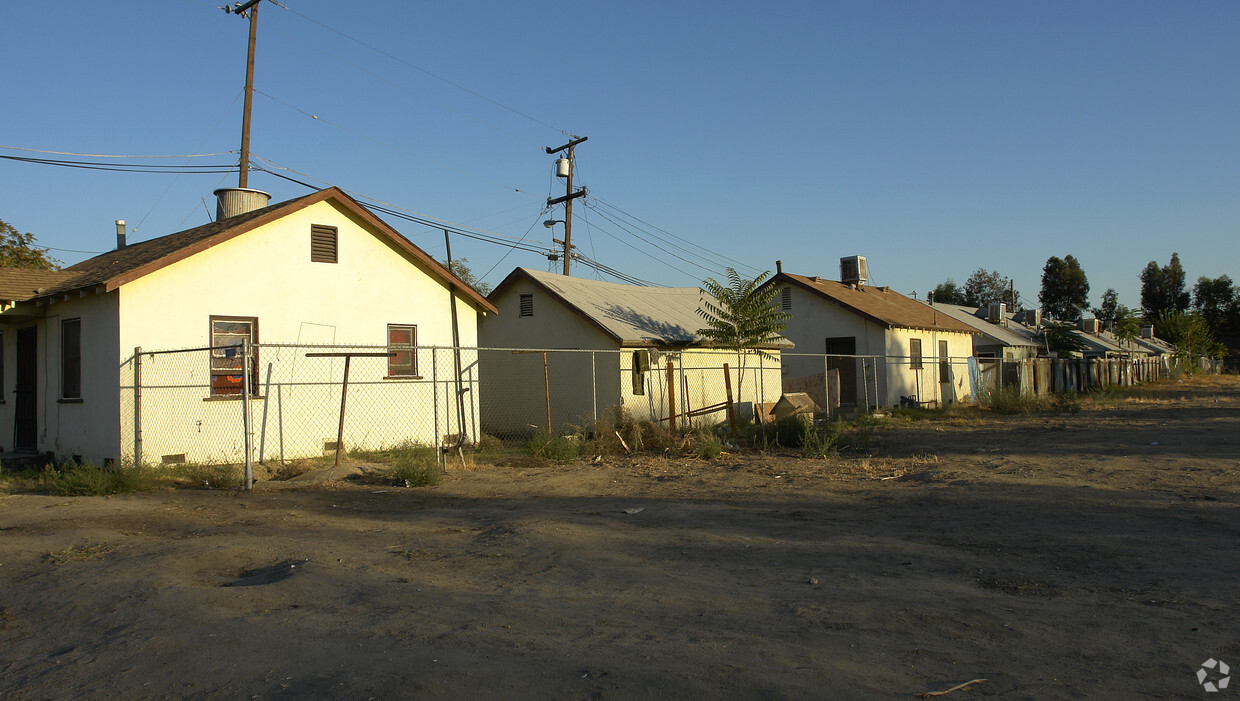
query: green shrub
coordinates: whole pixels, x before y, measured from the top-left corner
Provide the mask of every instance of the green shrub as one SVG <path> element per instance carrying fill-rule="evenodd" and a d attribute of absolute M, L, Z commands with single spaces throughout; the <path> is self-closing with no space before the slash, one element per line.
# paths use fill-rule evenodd
<path fill-rule="evenodd" d="M 1050 410 L 1056 413 L 1065 413 L 1076 414 L 1080 412 L 1082 406 L 1081 397 L 1078 393 L 1072 392 L 1056 392 L 1050 399 L 1049 406 Z"/>
<path fill-rule="evenodd" d="M 665 425 L 649 421 L 636 421 L 624 407 L 612 406 L 593 426 L 594 444 L 590 447 L 599 454 L 623 454 L 626 450 L 636 453 L 646 451 L 662 452 L 669 449 L 676 449 L 680 444 L 680 436 Z"/>
<path fill-rule="evenodd" d="M 532 437 L 526 444 L 527 451 L 531 457 L 540 460 L 545 460 L 561 464 L 570 462 L 578 456 L 580 446 L 577 440 L 559 435 L 540 433 Z"/>
<path fill-rule="evenodd" d="M 410 487 L 432 486 L 440 483 L 442 479 L 435 447 L 406 441 L 386 451 L 391 467 L 392 476 L 400 483 Z"/>
<path fill-rule="evenodd" d="M 983 393 L 981 404 L 992 411 L 1002 414 L 1035 413 L 1040 409 L 1040 403 L 1035 396 L 1022 393 L 1019 387 L 1012 385 L 993 389 L 988 389 Z"/>
<path fill-rule="evenodd" d="M 209 489 L 234 489 L 242 486 L 244 479 L 244 468 L 240 465 L 208 465 L 185 463 L 168 469 L 171 475 L 182 478 L 191 486 Z"/>
<path fill-rule="evenodd" d="M 101 469 L 89 464 L 56 467 L 48 465 L 40 474 L 40 481 L 43 487 L 54 494 L 65 496 L 96 496 L 154 490 L 163 485 L 164 480 L 151 468 L 140 466 L 125 466 L 107 469 Z"/>
<path fill-rule="evenodd" d="M 720 437 L 712 432 L 703 430 L 699 430 L 690 435 L 690 443 L 693 455 L 701 459 L 708 460 L 713 460 L 723 453 L 724 445 Z"/>
<path fill-rule="evenodd" d="M 781 448 L 790 449 L 800 449 L 805 456 L 812 457 L 834 454 L 840 435 L 839 425 L 828 420 L 817 421 L 808 415 L 792 415 L 770 422 L 749 427 L 753 434 L 751 439 L 756 447 L 767 449 Z"/>

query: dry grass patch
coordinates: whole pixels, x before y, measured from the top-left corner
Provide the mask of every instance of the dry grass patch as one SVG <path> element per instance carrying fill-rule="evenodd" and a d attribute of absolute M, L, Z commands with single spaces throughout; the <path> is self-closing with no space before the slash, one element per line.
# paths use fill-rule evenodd
<path fill-rule="evenodd" d="M 44 562 L 58 565 L 76 561 L 101 559 L 117 549 L 115 545 L 104 543 L 96 543 L 69 547 L 59 550 L 46 553 L 43 557 Z"/>

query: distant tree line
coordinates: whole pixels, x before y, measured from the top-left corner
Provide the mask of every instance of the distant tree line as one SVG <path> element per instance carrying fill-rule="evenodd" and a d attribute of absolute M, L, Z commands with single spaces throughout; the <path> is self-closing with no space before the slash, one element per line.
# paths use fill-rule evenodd
<path fill-rule="evenodd" d="M 1139 335 L 1142 324 L 1153 325 L 1155 335 L 1174 344 L 1186 354 L 1223 357 L 1228 350 L 1216 340 L 1220 336 L 1240 336 L 1240 290 L 1226 274 L 1216 278 L 1200 277 L 1190 290 L 1178 253 L 1173 252 L 1167 265 L 1151 260 L 1140 273 L 1141 294 L 1139 310 L 1121 304 L 1115 288 L 1107 288 L 1102 294 L 1099 306 L 1091 307 L 1089 303 L 1090 284 L 1078 260 L 1072 255 L 1049 257 L 1043 268 L 1038 302 L 1048 321 L 1048 338 L 1052 336 L 1068 351 L 1071 344 L 1068 329 L 1088 311 L 1108 325 L 1120 340 L 1131 340 Z M 1021 299 L 1010 279 L 997 272 L 978 268 L 961 287 L 950 276 L 927 295 L 929 301 L 982 308 L 995 301 L 1007 302 L 1014 310 Z"/>

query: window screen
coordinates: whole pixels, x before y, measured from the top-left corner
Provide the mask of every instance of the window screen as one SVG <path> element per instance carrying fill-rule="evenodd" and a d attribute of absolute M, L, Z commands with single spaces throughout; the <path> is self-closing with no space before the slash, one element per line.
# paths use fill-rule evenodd
<path fill-rule="evenodd" d="M 388 348 L 391 353 L 388 360 L 388 377 L 417 377 L 416 325 L 402 325 L 388 324 Z"/>

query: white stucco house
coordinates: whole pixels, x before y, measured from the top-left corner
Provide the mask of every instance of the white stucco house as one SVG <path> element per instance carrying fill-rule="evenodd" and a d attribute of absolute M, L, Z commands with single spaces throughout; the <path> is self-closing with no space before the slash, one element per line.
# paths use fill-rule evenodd
<path fill-rule="evenodd" d="M 839 370 L 839 405 L 871 409 L 897 407 L 903 396 L 931 406 L 947 404 L 970 398 L 971 389 L 966 359 L 973 354 L 973 328 L 931 306 L 886 287 L 866 285 L 864 257 L 843 259 L 841 267 L 852 271 L 844 281 L 782 272 L 782 262 L 777 262 L 777 273 L 763 285 L 779 288 L 777 298 L 783 310 L 793 315 L 783 334 L 796 345 L 796 352 L 783 355 L 785 391 L 806 392 L 820 402 L 825 395 L 825 375 L 831 370 Z"/>
<path fill-rule="evenodd" d="M 622 408 L 637 420 L 664 421 L 674 407 L 680 427 L 686 414 L 725 402 L 724 364 L 728 365 L 736 404 L 742 417 L 753 411 L 754 404 L 773 404 L 781 397 L 779 353 L 792 347 L 783 337 L 762 348 L 773 357 L 763 358 L 753 351 L 744 352 L 745 378 L 740 383 L 738 354 L 712 346 L 695 332 L 705 325 L 697 311 L 705 295 L 699 288 L 663 288 L 634 286 L 516 268 L 487 297 L 501 313 L 486 317 L 481 324 L 479 363 L 485 398 L 481 411 L 483 431 L 504 437 L 546 430 L 548 406 L 554 430 L 589 427 L 613 407 Z M 690 418 L 691 423 L 707 424 L 724 421 L 724 411 L 718 410 Z M 520 350 L 559 349 L 547 354 L 546 375 L 541 353 Z M 668 363 L 672 365 L 671 397 L 667 377 Z"/>
<path fill-rule="evenodd" d="M 445 429 L 427 417 L 432 395 L 422 346 L 452 346 L 452 304 L 457 312 L 460 345 L 476 344 L 478 318 L 496 312 L 493 305 L 406 238 L 338 188 L 333 187 L 267 207 L 265 194 L 250 190 L 222 190 L 218 221 L 166 236 L 126 245 L 119 233 L 117 249 L 59 271 L 40 273 L 0 269 L 0 388 L 0 424 L 14 429 L 0 434 L 4 449 L 52 453 L 60 460 L 81 459 L 100 465 L 132 458 L 139 449 L 144 463 L 172 454 L 184 461 L 239 460 L 241 401 L 255 416 L 280 413 L 280 451 L 286 457 L 323 453 L 325 439 L 335 440 L 343 362 L 341 358 L 309 359 L 302 348 L 264 349 L 264 345 L 280 343 L 353 344 L 389 351 L 354 366 L 352 381 L 370 389 L 350 389 L 350 400 L 364 402 L 352 392 L 406 393 L 406 399 L 385 405 L 386 421 L 405 435 L 391 437 L 429 443 Z M 141 423 L 136 417 L 134 357 L 137 346 L 144 351 L 195 348 L 198 352 L 141 357 Z M 241 341 L 260 344 L 250 374 L 251 397 L 242 399 Z M 258 406 L 273 394 L 273 374 L 283 403 Z M 468 411 L 476 415 L 476 391 L 468 396 Z M 277 444 L 270 430 L 269 455 Z M 351 435 L 371 435 L 358 427 Z"/>

